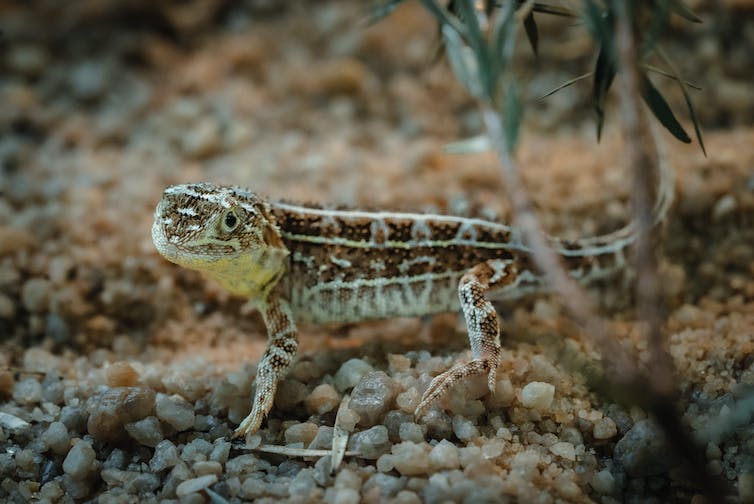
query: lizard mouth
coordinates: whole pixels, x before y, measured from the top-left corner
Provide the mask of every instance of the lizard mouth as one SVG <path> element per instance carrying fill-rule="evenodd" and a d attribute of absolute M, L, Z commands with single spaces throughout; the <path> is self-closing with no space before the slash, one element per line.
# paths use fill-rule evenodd
<path fill-rule="evenodd" d="M 165 233 L 164 226 L 159 223 L 159 219 L 155 219 L 151 231 L 153 242 L 158 252 L 169 261 L 176 262 L 179 254 L 179 250 L 177 246 L 169 241 Z"/>

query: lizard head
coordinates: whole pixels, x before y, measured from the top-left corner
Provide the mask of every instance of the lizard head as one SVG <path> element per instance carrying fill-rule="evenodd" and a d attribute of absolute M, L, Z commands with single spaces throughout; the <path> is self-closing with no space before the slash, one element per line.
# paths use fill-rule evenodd
<path fill-rule="evenodd" d="M 285 270 L 285 259 L 288 253 L 267 203 L 255 194 L 237 187 L 200 183 L 171 186 L 166 189 L 155 210 L 152 238 L 158 252 L 170 261 L 185 267 L 199 271 L 214 279 L 233 293 L 247 297 L 264 299 Z"/>

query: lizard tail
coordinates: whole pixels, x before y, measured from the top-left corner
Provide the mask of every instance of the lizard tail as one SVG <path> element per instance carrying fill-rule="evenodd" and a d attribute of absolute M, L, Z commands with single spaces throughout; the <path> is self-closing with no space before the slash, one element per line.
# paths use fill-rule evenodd
<path fill-rule="evenodd" d="M 553 245 L 560 254 L 567 257 L 594 256 L 606 254 L 620 253 L 637 240 L 639 225 L 635 217 L 622 228 L 604 235 L 583 238 L 570 241 L 555 239 Z M 652 212 L 652 227 L 656 227 L 664 221 L 673 202 L 675 190 L 675 173 L 661 142 L 656 142 L 657 147 L 656 156 L 657 168 L 655 185 L 656 189 Z"/>

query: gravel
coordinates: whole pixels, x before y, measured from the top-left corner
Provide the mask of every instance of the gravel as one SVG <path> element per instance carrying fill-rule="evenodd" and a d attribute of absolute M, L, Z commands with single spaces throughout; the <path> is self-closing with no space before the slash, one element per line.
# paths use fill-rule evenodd
<path fill-rule="evenodd" d="M 392 379 L 384 371 L 378 371 L 365 374 L 353 389 L 348 407 L 360 417 L 359 424 L 366 426 L 374 425 L 392 406 L 396 393 L 395 386 Z"/>
<path fill-rule="evenodd" d="M 170 425 L 178 431 L 183 431 L 194 427 L 195 415 L 192 405 L 180 396 L 176 395 L 156 394 L 156 415 L 158 419 Z"/>
<path fill-rule="evenodd" d="M 554 396 L 555 388 L 554 386 L 548 383 L 538 382 L 530 382 L 524 386 L 521 392 L 521 402 L 524 407 L 530 408 L 542 411 L 548 410 L 552 404 Z"/>
<path fill-rule="evenodd" d="M 336 373 L 334 377 L 334 384 L 336 389 L 342 393 L 354 387 L 368 374 L 374 371 L 374 368 L 366 362 L 360 359 L 353 358 L 345 362 Z"/>
<path fill-rule="evenodd" d="M 668 444 L 663 432 L 651 420 L 640 420 L 616 443 L 614 455 L 616 463 L 623 467 L 628 474 L 635 477 L 645 477 L 664 473 L 677 464 L 672 455 L 672 449 Z"/>
<path fill-rule="evenodd" d="M 508 218 L 495 156 L 458 157 L 444 153 L 444 144 L 480 131 L 475 106 L 444 65 L 425 66 L 435 52 L 435 26 L 417 3 L 409 3 L 366 31 L 357 21 L 364 15 L 352 2 L 326 1 L 313 10 L 251 1 L 225 9 L 222 2 L 136 3 L 141 26 L 135 31 L 122 23 L 121 1 L 90 4 L 12 3 L 4 8 L 3 84 L 0 89 L 0 363 L 0 502 L 204 502 L 219 497 L 230 502 L 499 502 L 645 502 L 698 500 L 646 411 L 604 403 L 577 370 L 597 365 L 595 351 L 573 330 L 553 297 L 499 305 L 506 318 L 501 363 L 493 395 L 482 376 L 458 387 L 421 420 L 412 415 L 432 377 L 469 358 L 463 321 L 453 314 L 331 327 L 300 324 L 300 358 L 279 388 L 272 411 L 247 447 L 229 436 L 249 411 L 256 368 L 267 335 L 255 310 L 193 272 L 176 268 L 157 255 L 148 236 L 155 202 L 167 184 L 204 180 L 243 185 L 278 198 L 379 208 L 435 208 L 462 196 Z M 753 30 L 738 29 L 752 2 L 740 1 L 721 7 L 695 2 L 705 20 L 698 33 L 669 41 L 667 52 L 699 56 L 703 69 L 685 77 L 710 89 L 698 114 L 708 129 L 708 157 L 671 143 L 672 158 L 680 168 L 677 203 L 667 228 L 661 279 L 667 290 L 669 348 L 676 363 L 683 417 L 706 446 L 707 468 L 735 485 L 741 502 L 754 502 L 752 430 L 747 424 L 703 438 L 720 419 L 735 418 L 742 391 L 754 384 L 751 345 L 754 317 L 751 172 L 751 129 L 747 126 L 754 115 L 754 94 L 746 90 Z M 578 236 L 616 228 L 626 217 L 631 188 L 617 168 L 623 154 L 609 124 L 597 150 L 589 128 L 569 117 L 583 109 L 578 85 L 527 106 L 527 136 L 517 153 L 544 227 L 555 235 Z M 544 21 L 539 27 L 552 50 L 518 52 L 513 64 L 551 69 L 552 74 L 531 83 L 528 95 L 538 96 L 572 76 L 573 66 L 594 61 L 581 44 L 567 43 Z M 641 363 L 650 361 L 627 294 L 617 281 L 593 288 L 622 343 Z M 257 452 L 257 446 L 330 449 L 339 408 L 339 426 L 349 432 L 348 455 L 334 472 L 329 457 L 291 457 Z M 718 26 L 730 26 L 742 43 L 723 52 Z M 657 79 L 672 106 L 685 104 L 673 81 Z"/>
<path fill-rule="evenodd" d="M 83 439 L 74 444 L 63 461 L 62 467 L 64 472 L 73 478 L 82 479 L 95 469 L 96 454 L 91 444 Z"/>

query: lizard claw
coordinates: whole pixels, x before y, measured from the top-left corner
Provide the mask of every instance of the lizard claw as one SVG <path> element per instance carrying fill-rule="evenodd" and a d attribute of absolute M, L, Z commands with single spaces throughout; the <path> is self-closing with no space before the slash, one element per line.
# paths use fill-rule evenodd
<path fill-rule="evenodd" d="M 265 417 L 272 407 L 277 384 L 269 378 L 265 373 L 261 376 L 257 376 L 257 389 L 255 393 L 251 412 L 243 420 L 231 437 L 236 438 L 246 436 L 247 438 L 258 431 Z"/>
<path fill-rule="evenodd" d="M 432 404 L 443 397 L 449 392 L 451 388 L 464 381 L 468 378 L 475 375 L 488 374 L 488 386 L 490 391 L 494 393 L 496 381 L 497 361 L 493 364 L 492 359 L 486 358 L 481 359 L 475 359 L 467 363 L 458 365 L 443 373 L 434 378 L 422 396 L 421 400 L 415 411 L 414 415 L 417 420 L 423 417 Z"/>

